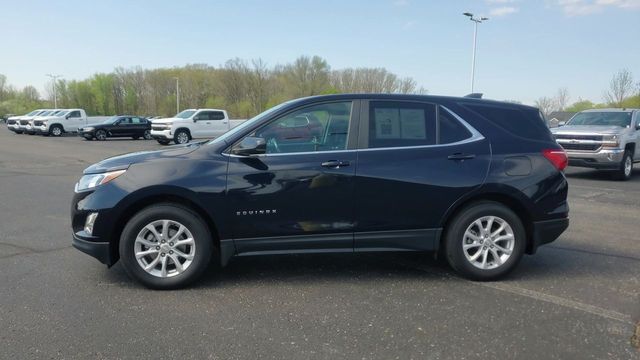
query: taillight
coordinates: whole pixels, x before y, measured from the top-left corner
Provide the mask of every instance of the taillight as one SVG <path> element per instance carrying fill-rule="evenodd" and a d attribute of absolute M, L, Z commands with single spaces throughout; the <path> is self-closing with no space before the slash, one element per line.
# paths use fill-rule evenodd
<path fill-rule="evenodd" d="M 544 149 L 542 152 L 544 157 L 552 163 L 557 170 L 562 171 L 567 167 L 568 163 L 568 159 L 567 155 L 565 151 L 561 149 Z"/>

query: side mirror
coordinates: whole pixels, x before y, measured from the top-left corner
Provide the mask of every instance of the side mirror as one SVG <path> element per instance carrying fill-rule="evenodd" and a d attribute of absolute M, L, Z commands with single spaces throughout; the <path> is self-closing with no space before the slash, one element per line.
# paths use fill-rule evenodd
<path fill-rule="evenodd" d="M 262 154 L 266 153 L 266 142 L 264 138 L 256 137 L 246 137 L 232 149 L 232 154 L 243 156 L 249 156 L 258 154 Z"/>
<path fill-rule="evenodd" d="M 566 122 L 562 121 L 558 123 L 558 127 L 560 127 L 566 125 Z"/>
<path fill-rule="evenodd" d="M 66 118 L 67 120 L 70 118 L 70 114 L 68 114 L 65 116 L 65 120 Z"/>

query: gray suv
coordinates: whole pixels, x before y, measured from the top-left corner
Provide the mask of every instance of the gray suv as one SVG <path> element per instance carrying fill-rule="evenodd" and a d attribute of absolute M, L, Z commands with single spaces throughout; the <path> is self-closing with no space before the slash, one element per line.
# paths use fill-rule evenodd
<path fill-rule="evenodd" d="M 640 161 L 640 109 L 594 109 L 580 112 L 575 115 L 565 124 L 560 123 L 560 127 L 551 130 L 556 140 L 567 152 L 569 159 L 569 165 L 590 168 L 613 171 L 616 178 L 623 180 L 627 180 L 631 178 L 634 162 Z"/>

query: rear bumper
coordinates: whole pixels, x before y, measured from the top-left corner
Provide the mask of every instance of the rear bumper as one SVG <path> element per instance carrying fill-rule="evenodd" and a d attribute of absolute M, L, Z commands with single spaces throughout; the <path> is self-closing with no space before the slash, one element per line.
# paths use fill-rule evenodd
<path fill-rule="evenodd" d="M 577 152 L 567 151 L 570 166 L 585 167 L 599 169 L 607 169 L 614 170 L 619 168 L 624 154 L 624 149 L 606 149 L 608 150 L 601 149 L 600 151 L 594 152 Z"/>
<path fill-rule="evenodd" d="M 95 258 L 107 266 L 111 266 L 112 264 L 110 253 L 110 244 L 107 242 L 96 242 L 88 240 L 79 233 L 74 233 L 73 238 L 72 245 L 77 249 Z"/>
<path fill-rule="evenodd" d="M 555 241 L 569 226 L 569 217 L 565 218 L 550 220 L 534 222 L 533 225 L 532 240 L 530 248 L 526 253 L 534 254 L 539 246 Z"/>

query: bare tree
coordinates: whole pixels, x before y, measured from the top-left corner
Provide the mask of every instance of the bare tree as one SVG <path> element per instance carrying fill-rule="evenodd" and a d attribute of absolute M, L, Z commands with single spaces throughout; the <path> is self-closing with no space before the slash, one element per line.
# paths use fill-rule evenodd
<path fill-rule="evenodd" d="M 557 96 L 556 94 L 555 100 L 558 112 L 559 111 L 564 111 L 568 104 L 569 104 L 570 98 L 569 92 L 567 88 L 565 87 L 561 87 L 563 88 L 558 89 Z"/>
<path fill-rule="evenodd" d="M 604 97 L 607 102 L 613 105 L 617 106 L 621 106 L 625 98 L 629 96 L 633 91 L 633 77 L 630 71 L 624 69 L 616 73 L 611 80 L 609 90 L 604 93 Z"/>
<path fill-rule="evenodd" d="M 558 109 L 558 107 L 556 99 L 551 98 L 547 97 L 541 97 L 535 101 L 535 104 L 545 116 L 547 116 Z"/>

